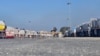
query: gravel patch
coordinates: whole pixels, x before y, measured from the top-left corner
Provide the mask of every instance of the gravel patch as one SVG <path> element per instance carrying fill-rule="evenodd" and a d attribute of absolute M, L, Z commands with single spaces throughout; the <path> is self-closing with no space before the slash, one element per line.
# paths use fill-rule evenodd
<path fill-rule="evenodd" d="M 0 39 L 0 56 L 100 56 L 100 40 L 92 39 L 94 38 L 90 39 L 84 39 L 80 38 L 82 39 L 76 38 L 78 39 L 72 38 L 51 38 L 47 39 Z"/>

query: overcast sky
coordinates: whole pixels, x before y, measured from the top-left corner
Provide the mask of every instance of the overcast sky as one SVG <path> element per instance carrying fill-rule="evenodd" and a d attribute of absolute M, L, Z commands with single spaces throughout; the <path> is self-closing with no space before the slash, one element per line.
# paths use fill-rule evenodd
<path fill-rule="evenodd" d="M 69 13 L 68 14 L 69 9 L 68 11 L 69 8 L 67 4 L 68 2 L 68 0 L 0 0 L 0 18 L 1 20 L 5 20 L 6 24 L 10 26 L 22 28 L 28 29 L 32 29 L 37 31 L 41 30 L 45 30 L 50 31 L 53 27 L 57 27 L 58 29 L 63 26 L 67 26 L 71 25 L 73 29 L 74 28 L 76 27 L 76 26 L 81 24 L 90 20 L 90 18 L 95 18 L 93 17 L 100 18 L 100 0 L 70 0 L 71 4 L 70 5 L 71 10 L 70 8 L 70 12 L 71 11 L 70 15 L 70 19 L 68 21 L 68 17 Z"/>

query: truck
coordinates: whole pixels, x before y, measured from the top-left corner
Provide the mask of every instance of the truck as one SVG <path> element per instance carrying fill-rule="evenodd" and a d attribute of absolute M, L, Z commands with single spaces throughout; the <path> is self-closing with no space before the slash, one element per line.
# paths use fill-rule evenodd
<path fill-rule="evenodd" d="M 13 27 L 7 26 L 6 31 L 6 39 L 12 39 L 16 37 L 16 33 L 18 36 L 18 30 Z"/>
<path fill-rule="evenodd" d="M 4 21 L 0 20 L 0 39 L 5 39 L 6 37 L 6 29 L 7 27 Z"/>
<path fill-rule="evenodd" d="M 13 31 L 6 31 L 6 39 L 13 39 L 15 35 Z"/>

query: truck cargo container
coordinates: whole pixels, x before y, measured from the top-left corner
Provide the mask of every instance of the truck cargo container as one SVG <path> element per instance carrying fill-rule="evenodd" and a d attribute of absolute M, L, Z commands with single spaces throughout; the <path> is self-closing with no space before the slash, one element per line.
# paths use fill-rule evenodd
<path fill-rule="evenodd" d="M 19 30 L 19 38 L 25 38 L 25 30 Z"/>
<path fill-rule="evenodd" d="M 6 36 L 7 40 L 9 38 L 15 38 L 15 35 L 16 31 L 15 33 L 16 29 L 13 27 L 7 26 L 6 32 Z"/>
<path fill-rule="evenodd" d="M 90 21 L 90 27 L 93 28 L 97 28 L 98 27 L 97 24 L 97 18 L 92 18 Z"/>
<path fill-rule="evenodd" d="M 64 37 L 74 37 L 74 31 L 70 30 L 68 30 L 64 33 Z"/>
<path fill-rule="evenodd" d="M 100 18 L 92 18 L 90 24 L 91 29 L 90 32 L 90 36 L 93 37 L 100 37 Z"/>
<path fill-rule="evenodd" d="M 80 26 L 79 25 L 76 29 L 76 37 L 83 37 L 83 32 Z"/>
<path fill-rule="evenodd" d="M 90 36 L 93 37 L 97 37 L 97 33 L 96 29 L 91 28 L 90 32 Z"/>
<path fill-rule="evenodd" d="M 25 33 L 25 37 L 31 38 L 35 38 L 37 36 L 37 32 L 36 31 L 26 30 Z"/>
<path fill-rule="evenodd" d="M 100 28 L 100 18 L 98 18 L 97 21 L 97 28 Z"/>
<path fill-rule="evenodd" d="M 93 37 L 100 37 L 100 29 L 98 28 L 96 29 L 95 27 L 94 29 L 92 28 L 90 32 L 90 36 Z"/>
<path fill-rule="evenodd" d="M 85 23 L 80 26 L 83 34 L 83 37 L 89 37 L 89 32 L 88 32 L 90 29 L 89 23 Z"/>
<path fill-rule="evenodd" d="M 6 39 L 11 39 L 15 37 L 14 32 L 12 31 L 6 31 Z"/>
<path fill-rule="evenodd" d="M 97 35 L 97 37 L 100 37 L 100 29 L 96 29 Z"/>

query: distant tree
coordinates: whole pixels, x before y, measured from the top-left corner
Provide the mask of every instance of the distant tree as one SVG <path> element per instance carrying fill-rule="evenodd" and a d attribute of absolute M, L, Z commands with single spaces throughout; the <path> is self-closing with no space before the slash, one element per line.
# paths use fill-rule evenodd
<path fill-rule="evenodd" d="M 15 27 L 15 29 L 20 29 L 17 27 Z"/>
<path fill-rule="evenodd" d="M 53 27 L 53 31 L 56 32 L 57 30 L 57 28 L 55 27 Z"/>
<path fill-rule="evenodd" d="M 66 31 L 70 29 L 70 27 L 61 27 L 60 29 L 60 33 L 61 31 L 63 35 L 65 32 Z"/>
<path fill-rule="evenodd" d="M 25 28 L 22 28 L 22 30 L 25 30 Z"/>

